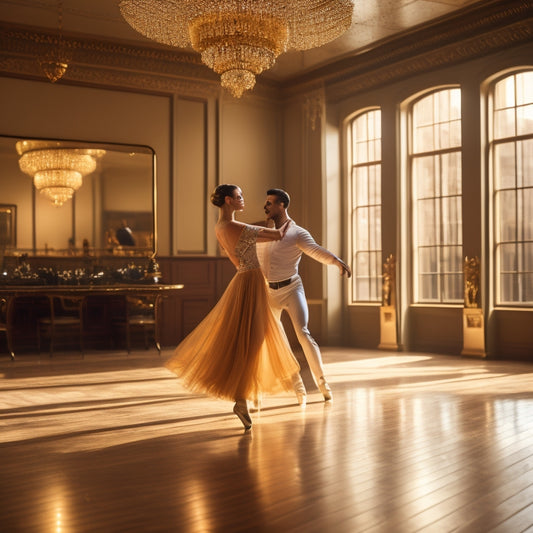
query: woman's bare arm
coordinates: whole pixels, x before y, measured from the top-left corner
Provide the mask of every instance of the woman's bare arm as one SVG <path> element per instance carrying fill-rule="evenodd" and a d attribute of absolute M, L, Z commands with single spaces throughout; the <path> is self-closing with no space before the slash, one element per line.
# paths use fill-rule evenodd
<path fill-rule="evenodd" d="M 288 229 L 291 220 L 288 220 L 284 225 L 279 228 L 271 228 L 261 227 L 258 233 L 257 241 L 262 242 L 276 240 L 281 240 L 285 235 Z"/>

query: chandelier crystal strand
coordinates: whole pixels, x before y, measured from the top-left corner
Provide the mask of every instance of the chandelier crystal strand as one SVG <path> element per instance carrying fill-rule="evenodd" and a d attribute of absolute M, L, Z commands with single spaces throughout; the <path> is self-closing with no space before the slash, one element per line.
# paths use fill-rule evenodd
<path fill-rule="evenodd" d="M 221 76 L 221 84 L 238 98 L 246 91 L 254 88 L 256 75 L 273 66 L 278 56 L 289 49 L 306 50 L 320 46 L 342 35 L 351 25 L 353 10 L 353 0 L 347 0 L 261 0 L 121 0 L 120 9 L 124 18 L 136 31 L 157 42 L 178 47 L 190 46 L 200 54 L 204 63 Z"/>

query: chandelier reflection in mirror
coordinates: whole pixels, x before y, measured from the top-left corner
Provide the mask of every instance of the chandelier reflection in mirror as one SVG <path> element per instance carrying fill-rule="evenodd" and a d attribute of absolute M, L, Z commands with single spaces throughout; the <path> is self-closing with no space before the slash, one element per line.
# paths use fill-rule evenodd
<path fill-rule="evenodd" d="M 73 197 L 74 193 L 82 186 L 82 178 L 96 170 L 97 160 L 105 154 L 105 150 L 68 147 L 62 146 L 58 143 L 43 141 L 33 141 L 25 140 L 16 142 L 17 153 L 21 156 L 19 160 L 19 166 L 22 171 L 33 178 L 36 189 L 49 198 L 57 208 Z"/>
<path fill-rule="evenodd" d="M 182 48 L 192 45 L 193 49 L 201 53 L 202 61 L 221 76 L 221 85 L 237 98 L 241 97 L 245 90 L 253 89 L 257 75 L 273 66 L 277 57 L 288 49 L 305 50 L 318 47 L 342 35 L 351 25 L 353 10 L 353 0 L 227 0 L 121 0 L 120 9 L 124 18 L 136 31 L 157 42 Z"/>

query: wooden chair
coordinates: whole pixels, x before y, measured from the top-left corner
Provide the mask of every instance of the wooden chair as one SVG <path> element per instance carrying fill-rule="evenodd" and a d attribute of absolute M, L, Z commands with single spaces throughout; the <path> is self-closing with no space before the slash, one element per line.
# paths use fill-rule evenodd
<path fill-rule="evenodd" d="M 50 356 L 53 356 L 55 347 L 58 341 L 64 341 L 67 336 L 73 337 L 74 336 L 78 338 L 80 352 L 84 357 L 83 321 L 85 297 L 81 296 L 49 296 L 50 308 L 50 312 L 49 316 L 38 319 L 38 342 L 39 354 L 41 351 L 41 346 L 43 337 L 49 338 L 49 346 Z"/>
<path fill-rule="evenodd" d="M 13 333 L 12 325 L 13 319 L 13 313 L 14 297 L 7 296 L 7 297 L 0 297 L 0 332 L 4 332 L 6 336 L 6 341 L 7 347 L 11 360 L 14 360 Z"/>
<path fill-rule="evenodd" d="M 145 349 L 148 350 L 149 346 L 149 338 L 152 337 L 159 354 L 161 354 L 158 320 L 158 316 L 161 297 L 158 295 L 154 296 L 126 296 L 123 315 L 114 319 L 114 325 L 125 330 L 127 352 L 131 353 L 132 339 L 132 333 L 136 330 L 141 330 L 143 335 Z"/>

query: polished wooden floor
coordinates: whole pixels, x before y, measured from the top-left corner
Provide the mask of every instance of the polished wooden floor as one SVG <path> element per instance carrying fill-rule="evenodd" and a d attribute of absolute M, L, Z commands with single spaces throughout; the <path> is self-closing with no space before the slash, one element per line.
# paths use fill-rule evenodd
<path fill-rule="evenodd" d="M 59 353 L 53 358 L 21 355 L 14 364 L 0 354 L 0 527 L 1 533 L 138 532 L 417 532 L 533 532 L 533 364 L 476 360 L 457 357 L 327 348 L 323 353 L 335 400 L 325 404 L 316 389 L 309 390 L 307 408 L 300 408 L 291 394 L 265 398 L 261 412 L 253 414 L 253 429 L 247 433 L 231 411 L 232 404 L 188 393 L 161 364 L 171 351 L 120 353 L 88 353 L 83 361 L 77 353 Z"/>

